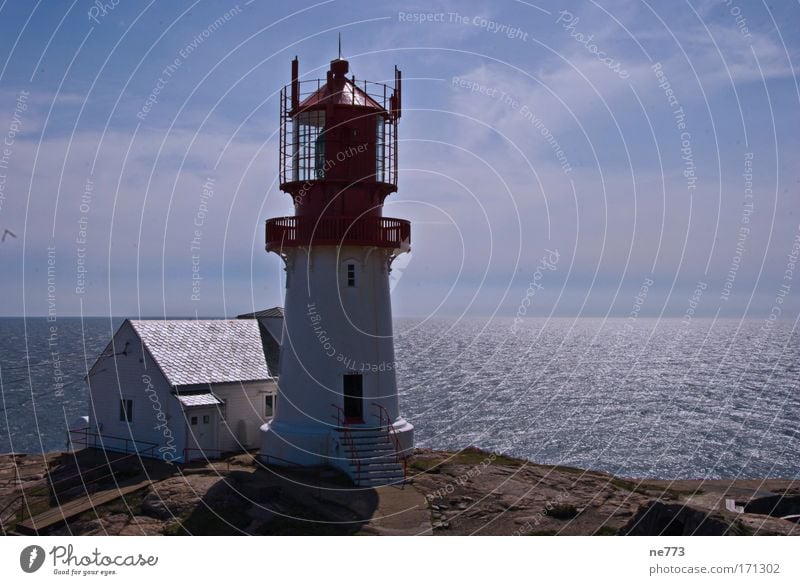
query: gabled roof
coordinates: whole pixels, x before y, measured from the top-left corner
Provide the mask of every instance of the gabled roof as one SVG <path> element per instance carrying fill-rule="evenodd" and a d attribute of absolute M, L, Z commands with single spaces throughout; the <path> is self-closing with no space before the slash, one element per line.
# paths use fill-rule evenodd
<path fill-rule="evenodd" d="M 271 378 L 265 359 L 257 320 L 128 320 L 169 382 L 173 386 L 264 380 Z"/>
<path fill-rule="evenodd" d="M 271 318 L 283 318 L 284 316 L 283 307 L 275 307 L 267 309 L 249 313 L 245 313 L 237 316 L 237 319 L 248 319 Z"/>

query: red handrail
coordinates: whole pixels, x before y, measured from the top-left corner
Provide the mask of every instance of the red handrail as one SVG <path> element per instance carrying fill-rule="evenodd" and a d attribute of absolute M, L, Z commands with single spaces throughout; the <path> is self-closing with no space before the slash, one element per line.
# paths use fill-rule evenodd
<path fill-rule="evenodd" d="M 377 407 L 379 411 L 379 426 L 383 426 L 383 416 L 385 413 L 387 423 L 386 428 L 387 436 L 390 442 L 394 444 L 396 457 L 396 460 L 399 464 L 402 460 L 403 468 L 403 478 L 405 483 L 407 476 L 407 458 L 401 456 L 402 450 L 399 437 L 396 432 L 392 423 L 390 415 L 387 409 L 379 403 L 373 402 L 373 406 Z"/>
<path fill-rule="evenodd" d="M 355 464 L 356 470 L 356 476 L 357 480 L 361 480 L 361 463 L 360 458 L 357 457 L 357 450 L 345 416 L 342 408 L 333 402 L 331 405 L 338 411 L 335 417 L 337 421 L 337 428 L 342 430 L 343 434 L 344 434 L 345 444 L 350 446 L 350 459 Z"/>
<path fill-rule="evenodd" d="M 278 250 L 283 247 L 291 247 L 303 245 L 371 245 L 408 251 L 410 247 L 410 222 L 402 219 L 372 216 L 352 217 L 342 217 L 288 216 L 268 219 L 266 223 L 266 246 L 268 250 Z"/>

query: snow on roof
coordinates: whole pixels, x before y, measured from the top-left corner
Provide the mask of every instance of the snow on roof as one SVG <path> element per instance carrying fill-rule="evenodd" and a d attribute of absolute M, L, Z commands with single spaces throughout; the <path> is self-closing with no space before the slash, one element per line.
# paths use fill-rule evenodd
<path fill-rule="evenodd" d="M 180 401 L 182 405 L 187 407 L 200 406 L 215 405 L 222 404 L 221 400 L 211 393 L 201 393 L 199 394 L 177 394 L 176 398 Z"/>
<path fill-rule="evenodd" d="M 265 361 L 257 320 L 129 320 L 132 326 L 172 386 L 263 380 L 272 378 Z"/>

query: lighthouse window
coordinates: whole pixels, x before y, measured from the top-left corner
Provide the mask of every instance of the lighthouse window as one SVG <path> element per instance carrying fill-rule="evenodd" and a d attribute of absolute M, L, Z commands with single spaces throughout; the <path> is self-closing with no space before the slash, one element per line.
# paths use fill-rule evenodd
<path fill-rule="evenodd" d="M 381 182 L 386 182 L 385 167 L 385 145 L 384 120 L 381 116 L 377 116 L 376 139 L 376 181 Z"/>
<path fill-rule="evenodd" d="M 300 113 L 294 118 L 292 131 L 293 149 L 293 180 L 312 180 L 324 178 L 325 170 L 325 111 L 309 111 Z"/>
<path fill-rule="evenodd" d="M 273 416 L 274 406 L 274 396 L 270 394 L 270 395 L 265 396 L 265 417 L 269 417 Z"/>
<path fill-rule="evenodd" d="M 325 175 L 325 137 L 323 133 L 316 137 L 315 146 L 315 174 L 317 179 L 324 179 Z"/>
<path fill-rule="evenodd" d="M 132 422 L 133 414 L 132 407 L 133 401 L 130 399 L 122 399 L 120 402 L 120 409 L 119 413 L 120 417 L 120 421 L 129 423 Z"/>
<path fill-rule="evenodd" d="M 355 264 L 351 264 L 347 264 L 347 287 L 355 287 Z"/>

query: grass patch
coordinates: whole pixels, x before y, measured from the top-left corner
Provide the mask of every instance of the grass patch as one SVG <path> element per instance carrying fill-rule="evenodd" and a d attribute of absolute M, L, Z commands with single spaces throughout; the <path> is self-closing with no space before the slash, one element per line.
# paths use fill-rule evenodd
<path fill-rule="evenodd" d="M 441 461 L 433 459 L 412 459 L 408 466 L 410 470 L 416 471 L 422 473 L 430 473 L 435 474 L 441 472 Z"/>
<path fill-rule="evenodd" d="M 109 515 L 114 514 L 141 515 L 142 502 L 145 496 L 146 490 L 144 488 L 135 492 L 127 494 L 99 508 L 98 512 L 102 511 L 105 514 Z"/>
<path fill-rule="evenodd" d="M 162 530 L 162 534 L 166 536 L 178 536 L 185 535 L 182 524 L 178 521 L 167 524 L 166 527 Z"/>
<path fill-rule="evenodd" d="M 565 473 L 581 475 L 591 473 L 587 470 L 575 467 L 559 465 L 555 465 L 551 466 L 542 466 L 553 471 L 557 471 Z"/>
<path fill-rule="evenodd" d="M 27 496 L 27 502 L 20 501 L 19 504 L 21 508 L 17 515 L 17 521 L 21 522 L 39 514 L 47 511 L 51 509 L 49 497 L 44 498 L 42 497 L 32 498 Z"/>
<path fill-rule="evenodd" d="M 458 453 L 449 461 L 453 463 L 468 465 L 479 465 L 484 463 L 493 465 L 522 466 L 528 463 L 526 460 L 519 459 L 501 454 L 494 454 L 475 447 L 468 447 Z"/>
<path fill-rule="evenodd" d="M 575 506 L 571 504 L 556 504 L 547 511 L 547 515 L 554 518 L 562 520 L 568 520 L 577 516 L 579 512 Z"/>
<path fill-rule="evenodd" d="M 538 530 L 536 531 L 532 531 L 528 533 L 527 532 L 527 536 L 552 536 L 556 535 L 556 532 L 552 530 Z"/>
<path fill-rule="evenodd" d="M 25 491 L 25 498 L 31 498 L 50 497 L 51 494 L 49 486 L 43 486 L 35 488 Z"/>
<path fill-rule="evenodd" d="M 640 485 L 631 481 L 615 478 L 609 480 L 610 484 L 618 488 L 631 492 L 642 493 L 647 496 L 646 490 Z"/>
<path fill-rule="evenodd" d="M 652 485 L 616 478 L 609 479 L 611 485 L 630 492 L 652 497 L 656 495 L 665 499 L 679 499 L 680 493 L 674 490 Z"/>
<path fill-rule="evenodd" d="M 607 525 L 603 525 L 597 530 L 593 534 L 593 536 L 615 536 L 619 533 L 618 529 Z"/>

